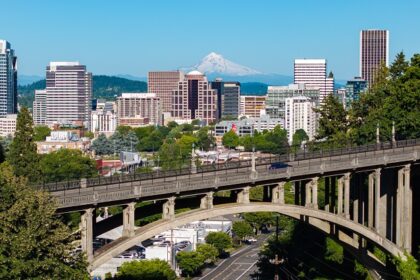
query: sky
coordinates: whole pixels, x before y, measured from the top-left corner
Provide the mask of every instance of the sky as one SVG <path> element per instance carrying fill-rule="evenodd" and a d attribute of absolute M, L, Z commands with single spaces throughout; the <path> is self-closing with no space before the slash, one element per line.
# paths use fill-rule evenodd
<path fill-rule="evenodd" d="M 195 65 L 206 55 L 212 51 L 222 54 L 225 58 L 265 73 L 293 75 L 293 59 L 298 58 L 327 58 L 328 69 L 333 71 L 336 78 L 346 80 L 358 75 L 359 69 L 359 35 L 361 29 L 388 29 L 390 33 L 390 61 L 402 49 L 408 57 L 420 51 L 420 1 L 416 0 L 287 0 L 175 0 L 77 0 L 65 1 L 49 0 L 31 1 L 17 0 L 9 1 L 1 0 L 0 38 L 10 42 L 18 57 L 19 74 L 45 76 L 45 66 L 51 61 L 79 61 L 95 74 L 119 75 L 123 73 L 144 78 L 150 70 L 169 70 Z"/>

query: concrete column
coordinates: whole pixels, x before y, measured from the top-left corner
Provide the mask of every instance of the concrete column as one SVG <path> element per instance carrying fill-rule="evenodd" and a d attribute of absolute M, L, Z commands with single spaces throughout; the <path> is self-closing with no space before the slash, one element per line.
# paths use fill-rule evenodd
<path fill-rule="evenodd" d="M 368 226 L 369 228 L 373 228 L 374 222 L 373 224 L 374 216 L 374 174 L 372 173 L 370 173 L 368 177 Z"/>
<path fill-rule="evenodd" d="M 344 185 L 344 213 L 346 218 L 349 219 L 350 219 L 350 173 L 346 173 L 343 177 Z"/>
<path fill-rule="evenodd" d="M 380 181 L 381 173 L 381 169 L 379 169 L 381 168 L 375 169 L 374 175 L 375 181 L 374 196 L 375 200 L 374 207 L 375 208 L 374 213 L 374 226 L 377 232 L 379 232 L 380 224 L 380 214 L 387 216 L 386 215 L 386 211 L 385 213 L 381 213 L 380 209 L 381 209 L 380 205 L 381 201 L 381 179 Z M 385 237 L 386 232 L 382 232 L 382 233 Z"/>
<path fill-rule="evenodd" d="M 314 177 L 316 178 L 313 178 L 311 182 L 312 182 L 312 202 L 313 208 L 318 209 L 318 177 Z"/>
<path fill-rule="evenodd" d="M 329 212 L 330 210 L 330 179 L 329 177 L 325 177 L 324 182 L 325 180 L 325 193 L 324 191 L 325 197 L 324 196 L 325 203 L 325 211 Z"/>
<path fill-rule="evenodd" d="M 205 196 L 201 198 L 201 202 L 200 207 L 202 209 L 212 209 L 213 207 L 213 192 L 208 192 Z"/>
<path fill-rule="evenodd" d="M 310 181 L 305 183 L 305 207 L 312 207 L 312 201 L 311 197 L 312 197 L 311 193 L 312 185 L 312 181 Z"/>
<path fill-rule="evenodd" d="M 81 232 L 81 243 L 82 251 L 86 253 L 88 262 L 92 261 L 93 259 L 93 227 L 94 209 L 90 208 L 85 210 L 85 211 L 81 216 L 81 222 L 80 226 Z"/>
<path fill-rule="evenodd" d="M 264 202 L 268 202 L 271 201 L 270 196 L 270 186 L 263 186 L 263 200 Z"/>
<path fill-rule="evenodd" d="M 135 226 L 135 202 L 131 202 L 133 203 L 130 203 L 124 208 L 123 213 L 123 229 L 122 236 L 127 237 L 129 237 L 134 236 Z"/>
<path fill-rule="evenodd" d="M 332 176 L 334 177 L 330 177 L 330 212 L 335 212 L 336 204 L 336 177 Z"/>
<path fill-rule="evenodd" d="M 338 207 L 337 214 L 341 215 L 343 212 L 343 183 L 344 185 L 343 179 L 341 176 L 338 181 Z"/>
<path fill-rule="evenodd" d="M 410 178 L 411 174 L 410 169 L 410 165 L 406 165 L 403 169 L 404 177 L 404 192 L 403 199 L 404 197 L 403 220 L 403 231 L 404 229 L 403 238 L 404 241 L 403 244 L 404 249 L 408 251 L 407 252 L 411 253 L 412 245 L 412 216 L 413 212 L 412 205 L 412 192 Z"/>
<path fill-rule="evenodd" d="M 250 202 L 249 195 L 250 187 L 246 187 L 244 188 L 238 192 L 237 197 L 237 203 L 249 204 Z"/>
<path fill-rule="evenodd" d="M 397 246 L 402 247 L 403 245 L 403 238 L 402 234 L 403 230 L 403 226 L 402 215 L 403 211 L 404 181 L 404 170 L 399 168 L 398 173 L 398 183 L 396 195 L 396 220 L 395 224 L 396 230 L 396 238 L 395 243 L 396 241 Z"/>
<path fill-rule="evenodd" d="M 175 197 L 170 197 L 163 205 L 163 219 L 171 219 L 171 220 L 175 218 Z"/>
<path fill-rule="evenodd" d="M 285 204 L 284 195 L 284 186 L 286 182 L 281 182 L 275 186 L 272 190 L 272 196 L 271 194 L 272 202 L 272 203 L 281 204 Z"/>

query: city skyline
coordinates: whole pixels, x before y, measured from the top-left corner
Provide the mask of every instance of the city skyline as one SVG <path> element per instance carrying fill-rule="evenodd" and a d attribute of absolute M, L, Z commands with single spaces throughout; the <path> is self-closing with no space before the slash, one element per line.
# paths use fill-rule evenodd
<path fill-rule="evenodd" d="M 384 5 L 382 1 L 339 3 L 300 1 L 296 3 L 278 3 L 272 0 L 261 3 L 245 1 L 240 4 L 217 1 L 210 4 L 196 3 L 173 3 L 169 1 L 159 1 L 155 3 L 128 3 L 121 5 L 110 3 L 98 5 L 97 0 L 86 3 L 58 3 L 47 1 L 40 3 L 7 2 L 8 10 L 16 10 L 20 13 L 4 14 L 5 20 L 12 23 L 0 33 L 0 38 L 10 41 L 19 59 L 19 74 L 42 76 L 45 65 L 51 61 L 79 61 L 89 67 L 93 73 L 114 75 L 126 74 L 144 78 L 150 70 L 173 70 L 194 65 L 204 56 L 214 51 L 233 61 L 265 73 L 274 73 L 293 76 L 293 59 L 298 58 L 325 58 L 328 62 L 328 71 L 332 70 L 337 79 L 349 79 L 359 74 L 359 32 L 365 29 L 385 29 L 390 31 L 390 62 L 401 49 L 410 57 L 416 51 L 420 38 L 413 36 L 420 25 L 420 21 L 415 13 L 420 8 L 420 3 L 397 3 Z M 76 22 L 73 17 L 62 17 L 61 10 L 69 14 L 78 14 Z M 119 50 L 119 56 L 110 56 L 111 52 Z M 212 33 L 219 40 L 213 40 Z M 172 24 L 176 18 L 178 24 Z M 202 20 L 208 18 L 217 20 Z M 195 34 L 192 38 L 191 31 Z"/>

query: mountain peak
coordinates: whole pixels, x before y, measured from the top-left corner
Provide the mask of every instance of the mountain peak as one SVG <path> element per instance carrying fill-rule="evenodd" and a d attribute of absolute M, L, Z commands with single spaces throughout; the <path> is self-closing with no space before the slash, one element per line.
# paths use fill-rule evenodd
<path fill-rule="evenodd" d="M 261 72 L 253 69 L 233 62 L 225 58 L 221 55 L 214 52 L 211 52 L 202 59 L 200 63 L 194 66 L 193 68 L 201 72 L 206 74 L 217 73 L 228 75 L 237 76 L 244 76 L 248 75 L 261 74 Z"/>

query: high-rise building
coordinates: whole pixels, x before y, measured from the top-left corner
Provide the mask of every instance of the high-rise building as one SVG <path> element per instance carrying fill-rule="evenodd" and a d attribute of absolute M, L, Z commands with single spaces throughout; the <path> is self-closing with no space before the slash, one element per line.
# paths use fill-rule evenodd
<path fill-rule="evenodd" d="M 369 87 L 373 85 L 376 73 L 381 65 L 389 66 L 389 30 L 362 30 L 360 33 L 360 77 L 367 81 Z"/>
<path fill-rule="evenodd" d="M 250 95 L 242 95 L 241 97 L 240 110 L 240 114 L 241 116 L 245 116 L 249 118 L 258 118 L 262 115 L 264 114 L 266 107 L 266 96 Z"/>
<path fill-rule="evenodd" d="M 320 92 L 319 101 L 321 105 L 328 94 L 333 94 L 334 90 L 334 80 L 333 75 L 327 76 L 327 63 L 325 59 L 295 59 L 294 66 L 294 84 L 305 84 L 312 87 L 318 88 Z"/>
<path fill-rule="evenodd" d="M 86 71 L 86 66 L 82 65 L 78 62 L 50 62 L 46 69 L 46 87 L 45 92 L 39 91 L 39 99 L 34 102 L 37 107 L 41 105 L 45 97 L 45 116 L 46 124 L 51 125 L 56 123 L 61 124 L 83 125 L 85 128 L 90 129 L 92 93 L 92 74 Z M 41 103 L 35 103 L 39 101 Z M 39 116 L 42 116 L 42 112 Z"/>
<path fill-rule="evenodd" d="M 10 136 L 14 136 L 14 135 L 16 131 L 17 118 L 17 114 L 8 114 L 4 117 L 1 117 L 0 120 L 0 136 L 5 137 Z"/>
<path fill-rule="evenodd" d="M 217 118 L 220 119 L 226 117 L 234 118 L 238 118 L 240 111 L 240 82 L 233 82 L 223 81 L 220 79 L 216 79 L 216 81 L 211 82 L 211 88 L 217 90 Z"/>
<path fill-rule="evenodd" d="M 345 100 L 346 108 L 350 108 L 352 102 L 355 101 L 359 100 L 361 94 L 367 90 L 367 81 L 359 77 L 355 77 L 354 79 L 347 81 L 346 85 Z"/>
<path fill-rule="evenodd" d="M 44 88 L 44 90 L 35 90 L 35 98 L 33 104 L 33 120 L 35 125 L 45 125 L 47 124 L 47 120 L 46 116 L 47 112 L 46 102 L 47 96 L 47 92 Z"/>
<path fill-rule="evenodd" d="M 191 71 L 181 80 L 178 83 L 177 87 L 173 91 L 172 100 L 172 117 L 176 119 L 184 119 L 188 120 L 199 119 L 203 121 L 207 124 L 217 120 L 217 91 L 211 88 L 205 75 L 198 71 Z"/>
<path fill-rule="evenodd" d="M 172 112 L 172 94 L 173 90 L 177 88 L 179 81 L 183 79 L 184 73 L 180 71 L 152 71 L 148 73 L 148 93 L 155 93 L 160 99 L 161 104 L 162 108 L 162 112 Z"/>
<path fill-rule="evenodd" d="M 0 40 L 0 117 L 5 117 L 9 114 L 17 114 L 17 59 L 11 46 L 9 42 L 5 40 Z"/>
<path fill-rule="evenodd" d="M 113 111 L 115 110 L 109 110 L 106 108 L 97 108 L 97 110 L 92 111 L 91 116 L 91 130 L 93 133 L 100 134 L 104 134 L 108 136 L 112 135 L 115 131 L 117 127 L 117 114 Z"/>
<path fill-rule="evenodd" d="M 285 110 L 286 114 L 285 121 L 285 129 L 287 130 L 288 138 L 289 143 L 292 143 L 294 133 L 299 129 L 303 129 L 309 137 L 309 140 L 313 140 L 316 132 L 316 121 L 317 117 L 313 109 L 316 104 L 307 97 L 299 96 L 295 97 L 286 98 L 285 103 Z"/>
<path fill-rule="evenodd" d="M 117 108 L 118 120 L 119 124 L 123 123 L 128 124 L 125 119 L 130 119 L 131 124 L 132 122 L 139 123 L 134 119 L 141 119 L 141 124 L 150 124 L 157 125 L 161 124 L 161 111 L 160 98 L 154 93 L 123 93 L 117 100 Z"/>
<path fill-rule="evenodd" d="M 309 97 L 318 107 L 319 103 L 319 89 L 315 87 L 311 87 L 304 84 L 291 84 L 287 86 L 268 86 L 268 92 L 266 102 L 266 113 L 272 118 L 285 118 L 285 102 L 286 98 L 298 96 L 302 96 Z"/>

